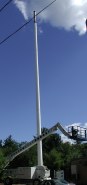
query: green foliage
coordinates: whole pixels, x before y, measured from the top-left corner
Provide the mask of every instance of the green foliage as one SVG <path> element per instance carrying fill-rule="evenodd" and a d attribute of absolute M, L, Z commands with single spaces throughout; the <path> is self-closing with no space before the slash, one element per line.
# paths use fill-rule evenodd
<path fill-rule="evenodd" d="M 52 134 L 43 140 L 43 157 L 44 165 L 45 165 L 50 169 L 58 170 L 59 169 L 63 169 L 70 166 L 72 160 L 82 157 L 87 157 L 87 144 L 80 144 L 74 143 L 76 144 L 70 144 L 69 142 L 63 143 L 61 140 L 61 136 L 60 138 L 59 134 Z M 32 148 L 25 152 L 20 155 L 13 160 L 8 167 L 11 168 L 15 168 L 19 166 L 36 166 L 37 164 L 37 145 L 36 145 L 32 147 Z M 23 142 L 19 143 L 12 139 L 12 138 L 11 134 L 3 143 L 1 139 L 0 142 L 0 169 L 2 169 L 8 155 L 11 154 L 18 149 L 24 144 L 27 142 Z M 43 128 L 42 131 L 43 133 L 47 131 L 48 130 L 47 128 Z"/>
<path fill-rule="evenodd" d="M 15 140 L 13 140 L 11 135 L 4 141 L 3 148 L 4 153 L 7 157 L 9 155 L 16 150 L 17 150 L 19 145 L 18 144 Z"/>
<path fill-rule="evenodd" d="M 4 156 L 3 151 L 4 150 L 0 149 L 0 170 L 1 170 L 5 161 L 5 157 Z"/>
<path fill-rule="evenodd" d="M 68 142 L 64 143 L 62 143 L 61 146 L 62 157 L 64 160 L 64 168 L 66 166 L 70 166 L 72 160 L 77 159 L 75 158 L 80 158 L 81 156 L 80 146 L 76 144 L 72 144 L 72 145 Z"/>
<path fill-rule="evenodd" d="M 56 170 L 60 169 L 63 165 L 62 153 L 61 155 L 60 151 L 59 153 L 55 148 L 53 149 L 48 153 L 46 153 L 44 159 L 45 157 L 45 165 L 49 167 L 48 168 L 52 170 L 52 169 Z"/>
<path fill-rule="evenodd" d="M 21 166 L 19 167 L 31 166 L 29 167 L 37 165 L 37 155 L 36 146 L 33 147 L 29 150 L 23 153 L 14 159 L 10 164 L 9 168 L 15 168 Z"/>
<path fill-rule="evenodd" d="M 61 136 L 60 138 L 59 134 L 53 134 L 47 137 L 47 138 L 43 140 L 43 152 L 48 152 L 52 150 L 50 149 L 56 148 L 54 149 L 59 150 L 61 145 Z"/>

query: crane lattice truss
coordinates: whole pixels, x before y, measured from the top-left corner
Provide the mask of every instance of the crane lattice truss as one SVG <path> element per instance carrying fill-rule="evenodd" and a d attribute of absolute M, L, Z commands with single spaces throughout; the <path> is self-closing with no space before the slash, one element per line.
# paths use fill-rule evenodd
<path fill-rule="evenodd" d="M 86 129 L 78 127 L 76 128 L 73 127 L 75 126 L 72 126 L 68 128 L 68 132 L 66 131 L 60 123 L 55 124 L 53 127 L 52 127 L 46 131 L 46 132 L 39 136 L 29 142 L 28 142 L 23 145 L 16 151 L 7 157 L 7 158 L 4 168 L 6 168 L 11 161 L 15 158 L 22 153 L 26 151 L 36 144 L 38 144 L 36 143 L 40 140 L 46 139 L 45 138 L 54 132 L 58 130 L 60 130 L 64 135 L 70 139 L 73 139 L 79 141 L 87 141 L 86 133 Z"/>

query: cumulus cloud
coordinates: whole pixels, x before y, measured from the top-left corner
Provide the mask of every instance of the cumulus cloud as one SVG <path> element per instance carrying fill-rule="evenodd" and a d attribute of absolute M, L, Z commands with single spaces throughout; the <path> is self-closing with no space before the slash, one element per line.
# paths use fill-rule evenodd
<path fill-rule="evenodd" d="M 69 30 L 73 29 L 77 31 L 78 31 L 79 35 L 80 35 L 84 34 L 86 29 L 85 26 L 85 21 L 87 17 L 87 0 L 56 0 L 50 7 L 46 9 L 40 14 L 38 16 L 41 22 L 48 22 L 53 26 L 63 28 L 67 30 Z M 23 15 L 25 19 L 26 20 L 27 20 L 33 16 L 33 13 L 34 9 L 37 13 L 38 12 L 50 3 L 53 1 L 49 0 L 43 1 L 41 0 L 14 0 L 14 2 L 17 7 Z"/>
<path fill-rule="evenodd" d="M 80 126 L 82 128 L 86 128 L 87 130 L 87 122 L 85 123 L 73 123 L 69 125 L 65 126 L 65 128 L 67 128 L 71 126 L 78 127 L 76 126 Z"/>
<path fill-rule="evenodd" d="M 68 142 L 72 144 L 75 142 L 73 140 L 68 138 L 63 134 L 59 135 L 61 136 L 61 139 L 63 142 L 64 143 Z"/>

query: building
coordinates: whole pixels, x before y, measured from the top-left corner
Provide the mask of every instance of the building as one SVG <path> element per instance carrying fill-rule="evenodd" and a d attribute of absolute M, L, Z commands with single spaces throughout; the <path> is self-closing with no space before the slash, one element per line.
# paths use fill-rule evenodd
<path fill-rule="evenodd" d="M 87 185 L 87 157 L 83 158 L 80 158 L 72 161 L 71 166 L 71 176 L 74 182 L 78 185 Z"/>

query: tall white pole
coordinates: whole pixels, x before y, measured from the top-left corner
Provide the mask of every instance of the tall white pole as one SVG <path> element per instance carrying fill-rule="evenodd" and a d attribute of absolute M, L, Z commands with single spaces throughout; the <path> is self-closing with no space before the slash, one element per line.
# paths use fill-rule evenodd
<path fill-rule="evenodd" d="M 40 100 L 40 91 L 39 76 L 39 71 L 38 56 L 38 46 L 37 31 L 37 26 L 36 17 L 36 13 L 34 10 L 34 23 L 35 37 L 35 57 L 36 71 L 36 107 L 37 121 L 37 135 L 38 137 L 41 133 L 41 115 Z M 42 140 L 40 141 L 38 141 L 37 146 L 37 151 L 38 161 L 38 165 L 41 166 L 43 165 L 43 161 L 42 146 Z"/>

